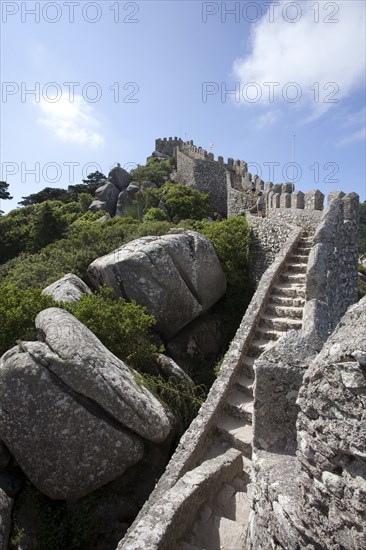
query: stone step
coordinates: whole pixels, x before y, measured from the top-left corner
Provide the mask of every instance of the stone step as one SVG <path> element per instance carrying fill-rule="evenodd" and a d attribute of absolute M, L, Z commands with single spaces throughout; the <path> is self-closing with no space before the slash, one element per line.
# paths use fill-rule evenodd
<path fill-rule="evenodd" d="M 246 489 L 239 491 L 231 484 L 223 484 L 220 490 L 217 494 L 214 501 L 211 505 L 212 510 L 215 515 L 218 516 L 224 517 L 233 521 L 237 521 L 241 523 L 241 525 L 247 525 L 250 508 L 250 501 Z"/>
<path fill-rule="evenodd" d="M 312 245 L 308 244 L 301 244 L 295 249 L 295 253 L 309 255 L 312 248 Z"/>
<path fill-rule="evenodd" d="M 265 327 L 277 331 L 284 331 L 286 332 L 290 330 L 300 330 L 302 326 L 302 321 L 297 319 L 286 317 L 281 317 L 275 316 L 268 314 L 264 314 L 261 318 L 259 326 L 265 328 Z"/>
<path fill-rule="evenodd" d="M 258 341 L 262 341 L 266 340 L 268 343 L 268 340 L 272 341 L 272 345 L 268 347 L 270 347 L 274 344 L 273 340 L 274 341 L 278 340 L 281 337 L 285 335 L 288 331 L 287 329 L 285 330 L 276 330 L 268 327 L 259 327 L 257 331 L 255 336 Z"/>
<path fill-rule="evenodd" d="M 297 307 L 284 305 L 280 305 L 277 303 L 273 303 L 269 302 L 267 306 L 265 314 L 275 315 L 279 317 L 286 317 L 294 319 L 302 319 L 303 313 L 303 307 Z M 287 300 L 293 300 L 292 298 Z"/>
<path fill-rule="evenodd" d="M 305 289 L 303 283 L 302 285 L 291 283 L 278 283 L 273 287 L 271 296 L 271 298 L 273 294 L 294 298 L 300 298 L 305 299 Z"/>
<path fill-rule="evenodd" d="M 302 263 L 306 263 L 307 265 L 308 259 L 308 254 L 303 254 L 298 253 L 291 255 L 289 258 L 289 262 Z"/>
<path fill-rule="evenodd" d="M 251 396 L 253 396 L 254 377 L 250 376 L 246 374 L 239 374 L 239 375 L 236 379 L 236 386 L 239 391 Z"/>
<path fill-rule="evenodd" d="M 304 298 L 298 297 L 292 297 L 274 293 L 272 293 L 269 300 L 268 305 L 277 304 L 281 306 L 282 307 L 294 307 L 303 309 L 305 302 Z"/>
<path fill-rule="evenodd" d="M 306 278 L 306 274 L 298 273 L 294 273 L 287 271 L 280 274 L 280 281 L 287 282 L 291 282 L 297 284 L 305 284 Z"/>
<path fill-rule="evenodd" d="M 254 378 L 255 374 L 254 373 L 254 364 L 256 357 L 250 356 L 248 354 L 242 358 L 241 363 L 241 370 L 242 374 L 249 377 Z"/>
<path fill-rule="evenodd" d="M 198 511 L 197 518 L 193 526 L 191 534 L 188 540 L 193 544 L 201 549 L 212 550 L 220 550 L 224 549 L 231 550 L 241 550 L 245 547 L 246 531 L 246 526 L 225 517 L 215 515 L 209 506 L 202 505 Z"/>
<path fill-rule="evenodd" d="M 232 416 L 243 419 L 251 424 L 253 412 L 253 397 L 235 388 L 229 395 L 227 398 L 226 408 Z"/>
<path fill-rule="evenodd" d="M 307 268 L 307 263 L 303 262 L 290 262 L 290 261 L 286 264 L 286 268 L 288 272 L 306 274 Z"/>
<path fill-rule="evenodd" d="M 250 347 L 247 354 L 254 358 L 258 358 L 261 354 L 271 348 L 274 344 L 273 340 L 268 338 L 265 339 L 261 338 L 263 339 L 255 338 L 251 343 Z"/>
<path fill-rule="evenodd" d="M 219 437 L 228 442 L 235 448 L 241 451 L 246 458 L 251 458 L 252 450 L 253 429 L 251 425 L 243 423 L 243 421 L 236 418 L 227 413 L 224 417 L 220 418 L 217 424 L 217 429 Z"/>

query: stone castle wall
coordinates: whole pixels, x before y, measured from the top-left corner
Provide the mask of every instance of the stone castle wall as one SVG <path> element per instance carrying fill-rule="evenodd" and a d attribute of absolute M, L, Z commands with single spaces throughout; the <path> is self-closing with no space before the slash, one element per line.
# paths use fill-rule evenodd
<path fill-rule="evenodd" d="M 365 411 L 366 407 L 366 297 L 358 303 L 350 307 L 320 353 L 314 357 L 313 340 L 299 334 L 289 335 L 278 342 L 267 358 L 267 372 L 264 382 L 260 375 L 256 383 L 257 408 L 259 412 L 254 425 L 255 475 L 252 485 L 252 503 L 246 548 L 253 550 L 281 549 L 294 550 L 301 548 L 309 550 L 360 550 L 366 547 L 366 464 L 365 457 L 366 435 Z M 282 401 L 292 395 L 293 407 L 285 407 L 283 401 L 273 412 L 274 378 L 281 386 Z M 258 364 L 259 376 L 266 362 L 262 356 Z M 264 417 L 274 418 L 273 427 Z M 268 409 L 268 399 L 273 410 Z M 285 419 L 285 411 L 290 413 Z"/>
<path fill-rule="evenodd" d="M 365 464 L 366 428 L 362 419 L 366 386 L 366 300 L 352 306 L 357 300 L 357 253 L 359 206 L 359 197 L 353 193 L 332 192 L 328 197 L 328 208 L 323 213 L 314 235 L 308 266 L 306 284 L 306 301 L 301 334 L 291 331 L 257 361 L 254 394 L 254 479 L 252 485 L 252 505 L 248 533 L 247 548 L 251 550 L 283 549 L 294 550 L 301 548 L 325 550 L 329 548 L 359 550 L 366 546 L 366 531 L 364 522 L 366 485 Z"/>
<path fill-rule="evenodd" d="M 328 550 L 359 550 L 366 547 L 365 509 L 366 495 L 365 429 L 366 355 L 366 298 L 342 316 L 350 305 L 357 300 L 357 285 L 358 195 L 333 192 L 328 196 L 328 209 L 323 212 L 324 196 L 319 190 L 313 190 L 305 194 L 286 184 L 266 184 L 267 219 L 248 216 L 257 257 L 255 267 L 259 285 L 223 363 L 221 371 L 197 417 L 184 435 L 164 474 L 127 535 L 127 540 L 134 539 L 134 525 L 148 517 L 156 502 L 177 485 L 186 472 L 196 467 L 210 438 L 212 427 L 241 364 L 241 358 L 246 352 L 246 343 L 256 329 L 258 319 L 265 307 L 271 287 L 304 231 L 314 237 L 308 265 L 303 327 L 301 332 L 290 331 L 256 362 L 255 400 L 253 417 L 254 439 L 254 478 L 251 489 L 252 500 L 246 547 L 251 550 L 286 549 Z M 177 162 L 184 183 L 200 186 L 197 169 L 202 164 L 215 166 L 207 169 L 207 186 L 216 179 L 221 190 L 226 189 L 227 211 L 229 215 L 241 215 L 251 199 L 250 184 L 254 179 L 260 189 L 264 183 L 246 174 L 243 164 L 225 162 L 191 143 L 176 148 Z"/>
<path fill-rule="evenodd" d="M 304 314 L 304 329 L 309 336 L 313 336 L 318 342 L 319 349 L 340 320 L 349 306 L 357 301 L 358 259 L 359 196 L 353 192 L 347 195 L 341 192 L 332 192 L 328 198 L 329 207 L 325 211 L 314 235 L 314 245 L 309 257 L 306 284 L 306 302 Z"/>
<path fill-rule="evenodd" d="M 248 172 L 247 163 L 243 160 L 235 160 L 229 157 L 225 163 L 223 156 L 218 156 L 216 160 L 213 153 L 195 145 L 191 141 L 177 146 L 175 153 L 177 160 L 177 181 L 184 184 L 193 186 L 200 191 L 209 194 L 210 200 L 210 214 L 218 213 L 222 215 L 238 215 L 253 205 L 253 195 L 250 190 L 252 183 L 256 185 L 256 190 L 264 189 L 264 182 L 257 176 L 253 176 Z"/>
<path fill-rule="evenodd" d="M 242 367 L 242 362 L 250 343 L 253 334 L 256 330 L 261 316 L 266 306 L 272 287 L 283 267 L 294 250 L 301 235 L 301 229 L 295 226 L 289 232 L 289 237 L 277 255 L 275 260 L 265 272 L 251 301 L 221 366 L 220 372 L 197 416 L 183 436 L 163 475 L 124 538 L 120 543 L 118 549 L 129 548 L 138 541 L 138 548 L 146 548 L 144 536 L 148 539 L 149 535 L 149 528 L 141 529 L 142 524 L 148 526 L 151 520 L 151 514 L 158 521 L 154 512 L 155 505 L 164 500 L 164 495 L 175 488 L 186 473 L 196 467 L 201 461 L 206 448 L 210 444 L 215 423 L 222 413 L 227 395 L 231 390 L 238 373 Z M 175 512 L 176 520 L 180 522 L 181 526 L 188 526 L 187 514 L 180 512 L 177 505 Z"/>
<path fill-rule="evenodd" d="M 189 144 L 185 144 L 182 149 L 177 148 L 176 152 L 177 166 L 177 181 L 184 184 L 192 186 L 200 191 L 209 195 L 210 203 L 210 215 L 212 216 L 216 213 L 226 216 L 227 212 L 226 168 L 222 160 L 214 161 L 213 155 L 202 149 Z"/>
<path fill-rule="evenodd" d="M 175 148 L 183 145 L 183 140 L 179 138 L 175 137 L 174 138 L 170 137 L 168 138 L 159 138 L 155 140 L 155 151 L 156 151 L 165 155 L 167 155 L 173 157 L 175 152 Z"/>
<path fill-rule="evenodd" d="M 251 257 L 252 267 L 256 281 L 259 281 L 266 270 L 273 262 L 285 244 L 291 234 L 296 230 L 296 226 L 289 223 L 280 222 L 274 219 L 261 218 L 247 214 L 247 219 L 250 225 L 251 231 Z"/>

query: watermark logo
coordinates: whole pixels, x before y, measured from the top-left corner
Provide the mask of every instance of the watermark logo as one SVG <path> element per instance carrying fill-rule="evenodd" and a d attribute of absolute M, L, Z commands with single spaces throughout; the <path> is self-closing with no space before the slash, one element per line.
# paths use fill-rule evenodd
<path fill-rule="evenodd" d="M 253 1 L 231 2 L 208 2 L 202 2 L 201 13 L 202 23 L 208 23 L 219 20 L 223 23 L 257 23 L 265 18 L 269 23 L 273 23 L 280 18 L 285 22 L 291 24 L 297 23 L 305 16 L 315 23 L 321 22 L 330 24 L 339 23 L 338 17 L 340 9 L 338 2 L 315 2 L 311 4 L 302 2 L 265 2 Z"/>
<path fill-rule="evenodd" d="M 247 171 L 256 175 L 262 180 L 271 182 L 282 181 L 297 183 L 304 178 L 308 182 L 312 181 L 312 183 L 317 184 L 321 183 L 328 184 L 339 183 L 339 179 L 335 178 L 340 169 L 336 162 L 329 161 L 322 164 L 316 161 L 304 169 L 298 162 L 289 162 L 284 164 L 274 161 L 266 161 L 261 164 L 254 162 L 247 162 Z"/>
<path fill-rule="evenodd" d="M 114 103 L 139 103 L 138 95 L 140 88 L 136 82 L 129 81 L 124 83 L 116 82 L 110 85 L 102 86 L 96 82 L 92 82 L 82 83 L 73 81 L 60 83 L 54 82 L 43 83 L 37 82 L 32 83 L 8 81 L 1 84 L 1 99 L 2 103 L 7 103 L 10 98 L 17 98 L 21 103 L 25 103 L 29 100 L 39 104 L 42 101 L 49 103 L 56 103 L 62 100 L 65 100 L 70 103 L 74 103 L 76 98 L 81 96 L 84 101 L 88 103 L 97 103 L 104 97 L 108 96 L 113 99 Z"/>
<path fill-rule="evenodd" d="M 303 99 L 309 100 L 315 103 L 325 103 L 332 104 L 340 102 L 336 95 L 340 92 L 339 85 L 335 82 L 330 82 L 322 83 L 316 82 L 305 89 L 297 82 L 289 82 L 282 84 L 279 82 L 249 82 L 244 84 L 236 82 L 229 86 L 226 82 L 205 81 L 201 85 L 201 98 L 203 103 L 207 103 L 210 99 L 214 98 L 224 104 L 229 99 L 237 103 L 257 104 L 261 101 L 267 103 L 272 104 L 277 101 L 281 101 L 294 104 L 299 102 Z"/>
<path fill-rule="evenodd" d="M 15 20 L 25 23 L 45 23 L 54 24 L 61 21 L 72 23 L 83 21 L 90 24 L 95 24 L 99 22 L 103 19 L 116 23 L 133 24 L 139 23 L 139 19 L 140 5 L 136 2 L 88 2 L 69 1 L 61 2 L 38 2 L 24 1 L 20 2 L 10 1 L 3 1 L 1 4 L 1 19 L 2 23 L 6 23 L 10 21 Z"/>
<path fill-rule="evenodd" d="M 79 161 L 66 161 L 62 163 L 51 161 L 43 164 L 38 161 L 31 165 L 25 162 L 18 163 L 13 161 L 1 163 L 1 180 L 6 181 L 12 177 L 17 176 L 18 182 L 26 183 L 30 180 L 35 183 L 54 184 L 61 182 L 64 183 L 74 184 L 80 181 L 79 176 L 81 172 L 81 179 L 86 179 L 89 174 L 95 172 L 103 172 L 102 168 L 97 162 L 90 162 L 82 165 Z M 134 162 L 127 162 L 122 167 L 125 171 L 129 171 L 139 166 Z M 115 165 L 108 167 L 109 172 Z"/>

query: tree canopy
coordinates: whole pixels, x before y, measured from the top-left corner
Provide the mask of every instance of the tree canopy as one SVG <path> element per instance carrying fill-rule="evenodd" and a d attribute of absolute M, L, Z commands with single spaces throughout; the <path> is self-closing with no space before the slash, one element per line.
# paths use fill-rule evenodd
<path fill-rule="evenodd" d="M 13 198 L 8 191 L 9 185 L 8 183 L 4 181 L 0 181 L 0 199 L 3 200 L 10 200 Z"/>

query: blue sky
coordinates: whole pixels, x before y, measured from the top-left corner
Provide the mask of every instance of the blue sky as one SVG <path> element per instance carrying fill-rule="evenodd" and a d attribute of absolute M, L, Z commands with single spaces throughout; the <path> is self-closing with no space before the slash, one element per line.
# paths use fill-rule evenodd
<path fill-rule="evenodd" d="M 14 201 L 3 201 L 1 208 L 8 212 L 24 196 L 47 187 L 67 187 L 97 168 L 106 173 L 117 162 L 129 169 L 138 163 L 144 163 L 153 150 L 155 137 L 179 136 L 188 139 L 218 155 L 247 160 L 251 172 L 258 173 L 265 181 L 284 182 L 292 179 L 292 143 L 296 134 L 296 189 L 320 188 L 325 194 L 333 189 L 359 192 L 362 201 L 366 199 L 365 166 L 365 2 L 349 0 L 333 2 L 300 0 L 296 2 L 278 1 L 209 2 L 191 1 L 83 1 L 31 2 L 2 0 L 1 70 L 2 90 L 1 115 L 1 178 L 9 182 Z"/>

